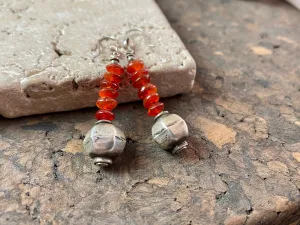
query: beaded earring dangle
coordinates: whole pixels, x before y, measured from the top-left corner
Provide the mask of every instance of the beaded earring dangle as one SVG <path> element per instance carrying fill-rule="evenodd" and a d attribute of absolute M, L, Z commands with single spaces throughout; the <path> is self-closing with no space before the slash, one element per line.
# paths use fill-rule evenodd
<path fill-rule="evenodd" d="M 96 106 L 100 109 L 96 113 L 97 122 L 86 135 L 83 143 L 85 151 L 94 160 L 94 164 L 103 167 L 111 165 L 114 159 L 122 153 L 126 144 L 126 138 L 123 132 L 111 123 L 116 116 L 111 112 L 118 104 L 116 100 L 118 96 L 119 84 L 123 79 L 125 72 L 124 68 L 119 63 L 120 54 L 117 46 L 113 45 L 109 46 L 111 52 L 110 59 L 110 64 L 106 65 L 106 71 L 100 84 L 99 98 L 96 102 Z M 99 56 L 103 50 L 101 43 L 104 41 L 113 41 L 119 44 L 118 40 L 112 37 L 104 37 L 99 40 L 97 46 Z"/>
<path fill-rule="evenodd" d="M 154 117 L 155 123 L 152 128 L 152 135 L 157 144 L 163 149 L 172 152 L 173 154 L 181 150 L 186 148 L 188 144 L 186 140 L 189 134 L 187 124 L 181 117 L 176 114 L 171 114 L 164 110 L 164 104 L 158 100 L 160 99 L 157 88 L 154 84 L 150 83 L 150 77 L 149 70 L 145 66 L 143 61 L 139 59 L 136 59 L 135 52 L 136 45 L 135 45 L 129 35 L 134 33 L 131 32 L 138 32 L 145 36 L 145 34 L 142 30 L 138 29 L 131 29 L 125 33 L 125 38 L 122 43 L 125 50 L 128 63 L 126 67 L 127 76 L 131 81 L 133 87 L 138 89 L 138 96 L 143 102 L 144 107 L 148 110 L 148 115 Z"/>

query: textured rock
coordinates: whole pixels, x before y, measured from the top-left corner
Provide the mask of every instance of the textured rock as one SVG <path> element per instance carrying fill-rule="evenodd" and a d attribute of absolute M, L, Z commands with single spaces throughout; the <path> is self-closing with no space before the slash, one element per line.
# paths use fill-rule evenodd
<path fill-rule="evenodd" d="M 0 41 L 0 114 L 6 117 L 16 117 L 26 115 L 69 110 L 94 106 L 101 77 L 104 71 L 104 65 L 108 63 L 109 51 L 105 50 L 100 56 L 94 60 L 96 43 L 103 36 L 114 36 L 118 38 L 124 38 L 124 32 L 133 28 L 141 28 L 146 32 L 147 38 L 136 37 L 137 47 L 136 51 L 137 57 L 142 58 L 150 69 L 152 80 L 158 87 L 162 97 L 171 96 L 189 91 L 193 85 L 195 74 L 195 65 L 194 61 L 153 0 L 127 0 L 121 1 L 115 0 L 99 1 L 93 0 L 83 1 L 30 1 L 16 1 L 1 4 Z M 136 91 L 128 85 L 124 84 L 120 92 L 119 102 L 126 102 L 138 99 Z M 122 60 L 122 64 L 126 65 L 126 60 Z M 149 48 L 148 45 L 156 45 Z"/>
<path fill-rule="evenodd" d="M 104 225 L 108 224 L 211 225 L 300 225 L 300 164 L 299 160 L 300 146 L 300 119 L 300 83 L 299 46 L 295 45 L 300 42 L 300 12 L 282 0 L 275 6 L 264 1 L 206 0 L 157 0 L 159 5 L 196 60 L 198 72 L 193 89 L 187 94 L 163 100 L 168 111 L 179 115 L 187 121 L 190 133 L 187 149 L 174 156 L 158 148 L 151 136 L 151 128 L 154 122 L 147 114 L 140 102 L 120 105 L 115 111 L 116 115 L 115 125 L 124 130 L 128 143 L 124 152 L 113 167 L 101 170 L 94 166 L 91 160 L 79 151 L 79 144 L 88 130 L 94 125 L 94 115 L 96 108 L 13 119 L 0 118 L 0 224 L 10 225 L 25 224 L 45 224 Z M 272 55 L 255 55 L 249 46 L 261 46 L 272 50 Z M 216 129 L 215 139 L 212 128 Z"/>
<path fill-rule="evenodd" d="M 208 119 L 200 117 L 196 118 L 194 126 L 195 126 L 202 131 L 205 137 L 210 141 L 217 147 L 222 150 L 223 145 L 231 143 L 235 143 L 236 132 L 233 130 L 227 127 L 223 124 L 217 123 Z"/>

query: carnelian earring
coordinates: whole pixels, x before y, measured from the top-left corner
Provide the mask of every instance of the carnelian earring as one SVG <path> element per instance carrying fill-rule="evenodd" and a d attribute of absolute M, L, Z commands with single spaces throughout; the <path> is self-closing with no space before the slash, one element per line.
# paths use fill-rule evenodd
<path fill-rule="evenodd" d="M 132 42 L 128 35 L 130 33 L 135 31 L 145 33 L 139 29 L 133 29 L 126 32 L 125 34 L 127 37 L 123 42 L 123 46 L 126 51 L 126 55 L 128 62 L 126 69 L 128 77 L 131 81 L 133 87 L 138 89 L 138 94 L 139 98 L 143 100 L 143 105 L 148 111 L 148 115 L 154 117 L 155 123 L 152 128 L 152 135 L 154 139 L 158 144 L 162 148 L 173 153 L 175 153 L 187 147 L 187 143 L 186 140 L 189 134 L 187 125 L 185 121 L 179 116 L 175 114 L 170 114 L 166 111 L 164 111 L 164 104 L 158 100 L 160 100 L 159 94 L 157 92 L 157 88 L 154 84 L 150 83 L 150 79 L 149 70 L 145 66 L 143 61 L 135 58 L 135 46 Z"/>
<path fill-rule="evenodd" d="M 123 132 L 111 123 L 116 116 L 111 112 L 117 105 L 116 99 L 118 96 L 119 84 L 123 78 L 125 71 L 123 67 L 119 63 L 119 57 L 120 55 L 116 46 L 111 45 L 110 49 L 112 53 L 110 57 L 111 63 L 106 66 L 106 71 L 104 74 L 104 78 L 100 84 L 99 98 L 96 102 L 96 104 L 99 109 L 96 113 L 96 119 L 98 120 L 92 129 L 87 133 L 83 142 L 85 152 L 94 159 L 94 164 L 100 166 L 108 166 L 112 164 L 114 159 L 122 153 L 126 144 L 126 138 Z M 114 38 L 110 37 L 104 37 L 98 41 L 98 56 L 102 50 L 101 45 L 101 41 L 118 41 Z"/>

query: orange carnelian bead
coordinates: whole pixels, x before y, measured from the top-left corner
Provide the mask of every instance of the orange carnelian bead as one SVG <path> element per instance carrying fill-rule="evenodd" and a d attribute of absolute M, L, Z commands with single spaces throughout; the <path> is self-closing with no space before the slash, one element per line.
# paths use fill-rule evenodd
<path fill-rule="evenodd" d="M 120 83 L 122 80 L 122 76 L 121 76 L 117 74 L 106 72 L 104 75 L 105 79 L 111 82 L 116 83 Z"/>
<path fill-rule="evenodd" d="M 149 107 L 148 111 L 148 115 L 150 116 L 154 116 L 153 117 L 158 115 L 158 114 L 164 110 L 164 104 L 160 102 L 156 102 L 158 103 L 155 103 Z"/>
<path fill-rule="evenodd" d="M 119 90 L 119 88 L 118 84 L 105 80 L 104 80 L 100 83 L 100 87 L 103 88 L 111 88 L 117 90 L 115 91 Z"/>
<path fill-rule="evenodd" d="M 150 106 L 159 101 L 159 97 L 158 93 L 153 93 L 149 95 L 144 98 L 143 103 L 145 108 L 148 109 Z"/>
<path fill-rule="evenodd" d="M 115 90 L 111 88 L 104 88 L 99 91 L 99 96 L 102 98 L 109 97 L 114 99 L 118 97 L 118 92 Z"/>
<path fill-rule="evenodd" d="M 120 75 L 123 75 L 125 71 L 123 67 L 121 65 L 112 63 L 112 64 L 107 65 L 106 68 L 107 72 Z"/>
<path fill-rule="evenodd" d="M 97 100 L 96 103 L 96 104 L 99 109 L 108 110 L 114 110 L 112 109 L 116 108 L 117 104 L 118 104 L 116 100 L 112 98 L 106 97 L 107 98 L 102 98 Z"/>
<path fill-rule="evenodd" d="M 139 77 L 132 83 L 133 87 L 138 88 L 140 88 L 146 84 L 150 82 L 150 75 L 148 74 L 144 75 Z"/>
<path fill-rule="evenodd" d="M 131 77 L 130 76 L 131 81 L 134 81 L 141 76 L 149 74 L 149 73 L 148 69 L 142 69 L 144 70 L 135 71 L 137 72 L 133 73 Z"/>
<path fill-rule="evenodd" d="M 148 83 L 146 84 L 140 88 L 139 92 L 138 90 L 138 95 L 140 99 L 144 99 L 146 96 L 157 92 L 157 87 L 154 85 L 150 83 Z"/>
<path fill-rule="evenodd" d="M 141 60 L 133 60 L 129 62 L 127 66 L 127 72 L 131 74 L 132 74 L 137 71 L 142 70 L 144 67 L 144 62 Z"/>
<path fill-rule="evenodd" d="M 95 117 L 96 115 L 96 119 L 99 120 L 107 120 L 111 121 L 114 120 L 115 116 L 111 111 L 105 110 L 101 110 L 101 109 L 97 111 Z"/>

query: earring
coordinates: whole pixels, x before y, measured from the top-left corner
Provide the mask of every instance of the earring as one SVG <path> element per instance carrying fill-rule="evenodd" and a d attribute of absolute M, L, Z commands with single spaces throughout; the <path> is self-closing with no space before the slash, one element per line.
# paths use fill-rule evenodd
<path fill-rule="evenodd" d="M 94 159 L 94 164 L 103 167 L 111 165 L 114 159 L 122 153 L 126 144 L 126 138 L 124 134 L 120 129 L 113 125 L 111 121 L 114 120 L 115 116 L 111 111 L 118 105 L 116 99 L 118 96 L 119 84 L 124 76 L 125 70 L 119 63 L 119 57 L 120 55 L 116 46 L 110 46 L 111 55 L 110 58 L 111 63 L 106 66 L 106 71 L 104 75 L 104 79 L 101 81 L 99 94 L 100 98 L 96 102 L 96 104 L 99 109 L 96 113 L 96 119 L 98 120 L 94 126 L 86 135 L 83 143 L 85 151 L 90 157 Z M 101 42 L 106 40 L 107 41 L 111 40 L 116 41 L 116 39 L 111 37 L 104 37 L 98 41 L 98 56 L 102 50 L 101 46 Z"/>
<path fill-rule="evenodd" d="M 139 29 L 133 29 L 126 32 L 125 34 L 127 37 L 123 42 L 123 46 L 126 51 L 126 55 L 128 62 L 126 69 L 128 76 L 131 81 L 133 87 L 138 89 L 138 96 L 143 102 L 144 107 L 148 110 L 148 115 L 154 117 L 155 122 L 152 128 L 152 135 L 157 144 L 163 149 L 172 152 L 173 154 L 181 150 L 186 148 L 188 143 L 187 144 L 186 140 L 189 134 L 187 124 L 181 117 L 176 114 L 171 114 L 164 110 L 164 104 L 161 102 L 159 102 L 160 98 L 159 94 L 157 92 L 157 88 L 154 84 L 150 83 L 150 77 L 148 69 L 145 66 L 143 61 L 135 58 L 135 46 L 132 42 L 128 35 L 134 31 L 145 33 Z"/>

